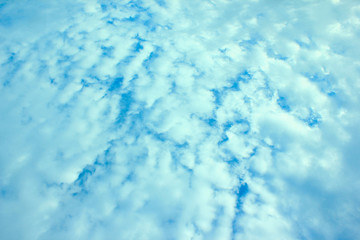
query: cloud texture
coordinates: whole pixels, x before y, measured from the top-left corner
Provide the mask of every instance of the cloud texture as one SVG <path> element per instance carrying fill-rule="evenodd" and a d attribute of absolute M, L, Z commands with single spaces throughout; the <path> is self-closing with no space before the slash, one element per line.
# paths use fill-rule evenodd
<path fill-rule="evenodd" d="M 360 239 L 360 182 L 359 178 L 360 110 L 360 50 L 359 46 L 360 6 L 359 1 L 323 0 L 283 1 L 245 0 L 241 1 L 219 0 L 189 1 L 165 0 L 121 1 L 99 0 L 48 1 L 42 0 L 11 1 L 1 0 L 0 8 L 0 239 L 54 239 L 117 239 L 121 240 L 158 239 Z"/>

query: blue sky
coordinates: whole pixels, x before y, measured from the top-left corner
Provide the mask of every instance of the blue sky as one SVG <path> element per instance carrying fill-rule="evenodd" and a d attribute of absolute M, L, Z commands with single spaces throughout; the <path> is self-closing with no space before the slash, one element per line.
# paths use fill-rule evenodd
<path fill-rule="evenodd" d="M 0 239 L 46 240 L 51 239 L 116 239 L 120 240 L 163 239 L 195 240 L 319 239 L 360 239 L 360 190 L 359 171 L 360 69 L 358 40 L 360 36 L 360 3 L 355 0 L 317 0 L 283 1 L 248 0 L 237 1 L 223 0 L 185 1 L 175 0 L 145 0 L 141 1 L 79 0 L 50 1 L 40 0 L 12 1 L 0 0 Z"/>

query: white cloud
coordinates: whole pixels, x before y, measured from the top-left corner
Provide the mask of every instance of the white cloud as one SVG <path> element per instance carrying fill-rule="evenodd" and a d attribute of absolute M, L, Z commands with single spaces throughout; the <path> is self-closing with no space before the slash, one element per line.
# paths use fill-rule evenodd
<path fill-rule="evenodd" d="M 195 239 L 304 239 L 357 239 L 360 235 L 358 228 L 360 218 L 358 194 L 360 183 L 357 179 L 359 131 L 359 66 L 357 45 L 360 5 L 355 1 L 300 1 L 296 2 L 248 1 L 139 1 L 114 2 L 107 0 L 49 2 L 28 0 L 0 2 L 0 207 L 0 239 Z"/>

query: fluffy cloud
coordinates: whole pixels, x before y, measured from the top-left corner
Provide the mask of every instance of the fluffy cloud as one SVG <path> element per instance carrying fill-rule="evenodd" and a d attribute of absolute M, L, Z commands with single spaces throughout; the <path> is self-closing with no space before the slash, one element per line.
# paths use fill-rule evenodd
<path fill-rule="evenodd" d="M 295 2 L 251 1 L 123 1 L 119 2 L 106 0 L 49 2 L 29 1 L 0 1 L 0 189 L 0 239 L 341 239 L 355 239 L 360 237 L 358 227 L 360 220 L 359 199 L 360 183 L 357 179 L 359 131 L 359 51 L 357 46 L 360 6 L 356 1 L 299 1 Z"/>

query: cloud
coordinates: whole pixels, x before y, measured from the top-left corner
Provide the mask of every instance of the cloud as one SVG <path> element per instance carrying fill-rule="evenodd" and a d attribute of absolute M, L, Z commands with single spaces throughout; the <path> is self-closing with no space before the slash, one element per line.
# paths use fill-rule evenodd
<path fill-rule="evenodd" d="M 0 239 L 269 239 L 354 239 L 360 236 L 357 226 L 360 221 L 357 172 L 358 166 L 359 74 L 358 47 L 359 5 L 354 1 L 300 1 L 296 2 L 248 1 L 237 2 L 216 0 L 197 3 L 190 1 L 64 1 L 57 3 L 30 1 L 0 1 L 0 137 Z"/>

